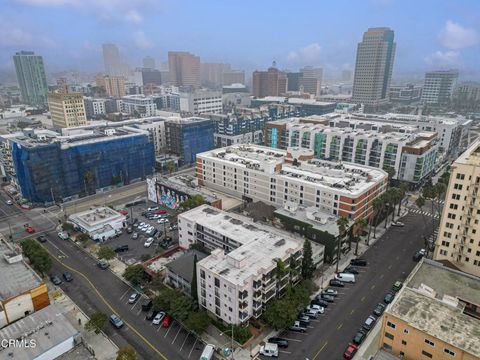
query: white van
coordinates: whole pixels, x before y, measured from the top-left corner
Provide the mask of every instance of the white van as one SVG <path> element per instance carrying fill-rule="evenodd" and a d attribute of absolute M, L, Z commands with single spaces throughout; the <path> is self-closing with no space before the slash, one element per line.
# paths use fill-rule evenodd
<path fill-rule="evenodd" d="M 355 283 L 355 276 L 354 274 L 346 273 L 339 273 L 335 275 L 335 279 L 343 282 L 350 283 Z"/>
<path fill-rule="evenodd" d="M 201 355 L 200 360 L 211 360 L 215 351 L 215 346 L 211 344 L 207 344 L 204 349 Z"/>
<path fill-rule="evenodd" d="M 265 343 L 265 345 L 262 345 L 260 348 L 260 354 L 269 357 L 278 357 L 278 344 L 270 343 Z"/>

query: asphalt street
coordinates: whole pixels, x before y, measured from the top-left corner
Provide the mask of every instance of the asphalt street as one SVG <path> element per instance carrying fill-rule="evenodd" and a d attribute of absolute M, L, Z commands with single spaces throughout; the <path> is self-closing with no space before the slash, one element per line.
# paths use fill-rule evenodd
<path fill-rule="evenodd" d="M 416 264 L 412 259 L 414 252 L 423 247 L 423 235 L 428 236 L 432 230 L 430 223 L 432 217 L 423 217 L 416 214 L 408 214 L 400 220 L 405 223 L 405 227 L 392 227 L 361 257 L 368 260 L 368 267 L 357 267 L 360 271 L 355 284 L 348 284 L 343 288 L 335 288 L 340 292 L 334 303 L 329 305 L 324 315 L 311 322 L 310 326 L 304 334 L 285 330 L 280 336 L 289 340 L 289 347 L 281 350 L 279 358 L 283 359 L 316 360 L 322 359 L 329 360 L 342 358 L 343 352 L 365 320 L 371 313 L 376 304 L 383 301 L 383 297 L 397 280 L 404 280 Z"/>

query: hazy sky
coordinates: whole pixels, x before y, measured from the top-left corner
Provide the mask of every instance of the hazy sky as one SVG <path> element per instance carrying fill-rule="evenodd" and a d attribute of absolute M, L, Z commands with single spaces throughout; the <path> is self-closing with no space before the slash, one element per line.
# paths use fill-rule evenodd
<path fill-rule="evenodd" d="M 304 64 L 324 66 L 327 73 L 354 66 L 356 45 L 368 27 L 385 26 L 394 29 L 397 48 L 394 73 L 450 67 L 459 67 L 464 73 L 480 71 L 480 0 L 322 0 L 306 1 L 230 0 L 0 0 L 0 70 L 12 67 L 11 55 L 18 50 L 33 50 L 44 56 L 48 72 L 62 69 L 103 70 L 100 47 L 103 42 L 116 42 L 132 66 L 139 66 L 144 55 L 150 55 L 157 59 L 166 59 L 167 50 L 186 50 L 199 55 L 204 62 L 228 62 L 237 68 L 266 68 L 274 58 L 280 68 L 296 69 Z"/>

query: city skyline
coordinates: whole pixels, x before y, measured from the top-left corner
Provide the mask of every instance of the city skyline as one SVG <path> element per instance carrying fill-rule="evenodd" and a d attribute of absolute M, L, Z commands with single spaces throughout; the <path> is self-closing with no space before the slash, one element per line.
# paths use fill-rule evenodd
<path fill-rule="evenodd" d="M 275 59 L 280 69 L 296 70 L 306 65 L 322 66 L 327 77 L 354 68 L 356 45 L 369 27 L 389 27 L 394 31 L 398 49 L 393 74 L 398 74 L 459 67 L 461 74 L 470 77 L 479 77 L 474 55 L 478 53 L 480 20 L 475 14 L 480 5 L 472 1 L 464 1 L 461 6 L 452 1 L 427 1 L 415 5 L 415 11 L 408 3 L 391 0 L 373 0 L 359 4 L 347 1 L 331 4 L 306 3 L 300 10 L 310 9 L 299 16 L 290 16 L 298 12 L 296 5 L 284 4 L 276 10 L 277 16 L 271 19 L 263 16 L 260 24 L 257 16 L 250 15 L 253 8 L 259 14 L 275 5 L 270 2 L 249 6 L 248 2 L 241 7 L 233 9 L 227 4 L 176 2 L 165 2 L 160 5 L 150 0 L 137 1 L 134 5 L 122 0 L 101 2 L 65 0 L 7 0 L 3 7 L 0 47 L 0 72 L 13 71 L 11 55 L 19 50 L 32 50 L 44 57 L 47 71 L 75 70 L 95 72 L 103 69 L 101 48 L 103 43 L 115 43 L 132 67 L 140 66 L 145 55 L 166 62 L 168 51 L 188 51 L 200 57 L 202 62 L 223 62 L 248 71 L 265 69 Z M 74 22 L 80 26 L 70 27 L 65 25 Z M 350 7 L 348 12 L 342 11 L 346 6 Z M 59 21 L 48 21 L 53 16 Z M 171 32 L 171 36 L 165 36 L 165 31 Z M 195 16 L 203 20 L 196 22 Z"/>

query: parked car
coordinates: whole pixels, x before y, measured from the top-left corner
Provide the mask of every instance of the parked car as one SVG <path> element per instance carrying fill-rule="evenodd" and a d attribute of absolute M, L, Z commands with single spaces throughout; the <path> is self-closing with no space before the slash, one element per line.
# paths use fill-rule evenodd
<path fill-rule="evenodd" d="M 151 321 L 153 320 L 158 313 L 158 311 L 152 310 L 150 310 L 147 314 L 145 318 L 146 320 Z"/>
<path fill-rule="evenodd" d="M 317 297 L 312 300 L 311 300 L 310 304 L 312 305 L 316 305 L 320 306 L 324 308 L 328 307 L 328 302 L 324 300 L 319 297 Z"/>
<path fill-rule="evenodd" d="M 69 234 L 67 232 L 63 231 L 58 233 L 58 237 L 63 240 L 68 240 L 69 238 Z"/>
<path fill-rule="evenodd" d="M 6 203 L 8 205 L 13 205 L 13 201 L 11 200 L 7 200 Z"/>
<path fill-rule="evenodd" d="M 129 234 L 133 232 L 133 228 L 131 226 L 127 227 L 126 233 L 127 232 Z"/>
<path fill-rule="evenodd" d="M 375 323 L 377 319 L 375 316 L 371 315 L 365 320 L 365 321 L 363 325 L 362 324 L 363 329 L 367 330 L 368 331 L 372 328 Z"/>
<path fill-rule="evenodd" d="M 166 328 L 170 326 L 171 322 L 171 317 L 167 314 L 166 314 L 163 319 L 162 322 L 162 327 L 165 327 Z"/>
<path fill-rule="evenodd" d="M 259 353 L 264 356 L 269 357 L 278 357 L 278 346 L 277 344 L 269 343 L 268 342 L 266 343 L 260 347 Z"/>
<path fill-rule="evenodd" d="M 343 272 L 345 273 L 358 274 L 359 274 L 358 268 L 357 270 L 356 268 L 352 266 L 347 266 L 349 267 L 345 268 Z"/>
<path fill-rule="evenodd" d="M 302 316 L 306 316 L 311 319 L 316 319 L 318 317 L 318 313 L 317 311 L 309 310 L 306 309 L 302 314 Z"/>
<path fill-rule="evenodd" d="M 166 222 L 165 220 L 167 219 L 161 218 L 157 221 L 159 224 L 162 224 Z"/>
<path fill-rule="evenodd" d="M 123 322 L 117 315 L 113 314 L 112 314 L 109 319 L 113 326 L 117 328 L 117 329 L 121 328 L 124 324 Z"/>
<path fill-rule="evenodd" d="M 395 221 L 391 223 L 391 226 L 398 227 L 404 227 L 405 225 L 405 224 L 399 221 Z"/>
<path fill-rule="evenodd" d="M 386 294 L 384 298 L 384 302 L 387 304 L 391 303 L 393 300 L 395 296 L 395 294 L 391 292 L 390 292 Z"/>
<path fill-rule="evenodd" d="M 359 266 L 367 266 L 367 260 L 358 258 L 359 259 L 353 259 L 350 261 L 350 265 Z"/>
<path fill-rule="evenodd" d="M 356 353 L 358 349 L 358 347 L 357 346 L 353 344 L 349 344 L 346 349 L 343 355 L 344 359 L 353 359 L 353 358 Z"/>
<path fill-rule="evenodd" d="M 161 312 L 157 313 L 157 314 L 152 321 L 152 324 L 155 325 L 159 325 L 163 318 L 164 318 L 165 314 L 165 312 Z"/>
<path fill-rule="evenodd" d="M 301 322 L 303 324 L 301 325 L 307 326 L 310 322 L 310 317 L 302 313 L 298 316 L 297 320 Z"/>
<path fill-rule="evenodd" d="M 71 282 L 73 279 L 73 277 L 71 273 L 69 272 L 64 272 L 63 275 L 64 280 L 68 282 Z"/>
<path fill-rule="evenodd" d="M 401 281 L 396 281 L 392 287 L 393 291 L 397 292 L 402 288 L 403 284 Z"/>
<path fill-rule="evenodd" d="M 363 341 L 365 338 L 366 334 L 365 330 L 361 329 L 355 334 L 355 335 L 352 340 L 353 343 L 357 345 L 360 345 Z"/>
<path fill-rule="evenodd" d="M 58 285 L 62 284 L 62 281 L 60 277 L 56 275 L 52 275 L 50 278 L 50 280 L 51 280 L 53 284 L 58 286 Z"/>
<path fill-rule="evenodd" d="M 35 231 L 35 229 L 31 226 L 27 226 L 26 228 L 25 226 L 25 231 L 28 233 L 34 233 Z"/>
<path fill-rule="evenodd" d="M 345 283 L 355 283 L 355 276 L 354 274 L 346 273 L 339 273 L 335 275 L 335 279 L 341 281 Z"/>
<path fill-rule="evenodd" d="M 155 211 L 159 209 L 158 207 L 150 207 L 146 209 L 148 210 L 146 211 L 150 212 Z"/>
<path fill-rule="evenodd" d="M 426 257 L 426 251 L 425 249 L 421 249 L 415 253 L 413 257 L 414 262 L 415 261 L 420 261 L 425 255 Z"/>
<path fill-rule="evenodd" d="M 322 306 L 315 304 L 310 304 L 312 305 L 308 305 L 306 309 L 310 311 L 315 311 L 321 314 L 323 314 L 325 310 L 326 309 Z"/>
<path fill-rule="evenodd" d="M 159 209 L 161 210 L 157 210 L 156 213 L 159 214 L 166 214 L 167 212 L 167 210 L 163 209 Z"/>
<path fill-rule="evenodd" d="M 322 300 L 324 300 L 328 302 L 333 303 L 335 298 L 334 297 L 334 296 L 322 293 L 320 296 Z"/>
<path fill-rule="evenodd" d="M 149 311 L 151 309 L 153 305 L 153 301 L 151 299 L 147 299 L 142 303 L 141 307 L 143 312 L 144 311 Z"/>
<path fill-rule="evenodd" d="M 109 267 L 109 263 L 106 261 L 102 259 L 103 260 L 100 260 L 97 264 L 97 266 L 103 270 L 107 269 Z"/>
<path fill-rule="evenodd" d="M 151 246 L 153 244 L 154 240 L 154 238 L 153 237 L 149 237 L 144 243 L 144 247 L 148 247 L 147 248 Z"/>
<path fill-rule="evenodd" d="M 133 304 L 140 298 L 140 294 L 136 292 L 132 294 L 131 295 L 129 298 L 128 302 L 129 304 Z"/>
<path fill-rule="evenodd" d="M 132 239 L 138 239 L 139 235 L 137 232 L 134 232 L 132 235 Z"/>
<path fill-rule="evenodd" d="M 276 337 L 272 337 L 267 340 L 268 344 L 269 343 L 277 344 L 279 348 L 288 348 L 288 340 L 284 339 L 285 338 Z"/>
<path fill-rule="evenodd" d="M 336 296 L 338 295 L 338 291 L 334 289 L 330 288 L 327 288 L 322 291 L 322 294 L 327 294 L 333 296 L 337 297 Z"/>
<path fill-rule="evenodd" d="M 378 303 L 374 309 L 373 312 L 378 317 L 382 315 L 385 309 L 385 305 L 381 303 Z"/>
<path fill-rule="evenodd" d="M 125 252 L 129 250 L 129 246 L 127 245 L 119 245 L 121 246 L 117 246 L 114 250 L 116 253 Z"/>
<path fill-rule="evenodd" d="M 345 286 L 343 282 L 340 281 L 335 279 L 331 279 L 329 282 L 329 285 L 332 286 L 339 287 L 343 287 Z"/>
<path fill-rule="evenodd" d="M 289 328 L 289 330 L 293 331 L 302 332 L 306 332 L 306 327 L 302 326 L 299 321 L 295 321 Z"/>
<path fill-rule="evenodd" d="M 48 242 L 47 241 L 47 240 L 46 236 L 42 235 L 41 235 L 37 237 L 37 240 L 42 243 Z"/>

